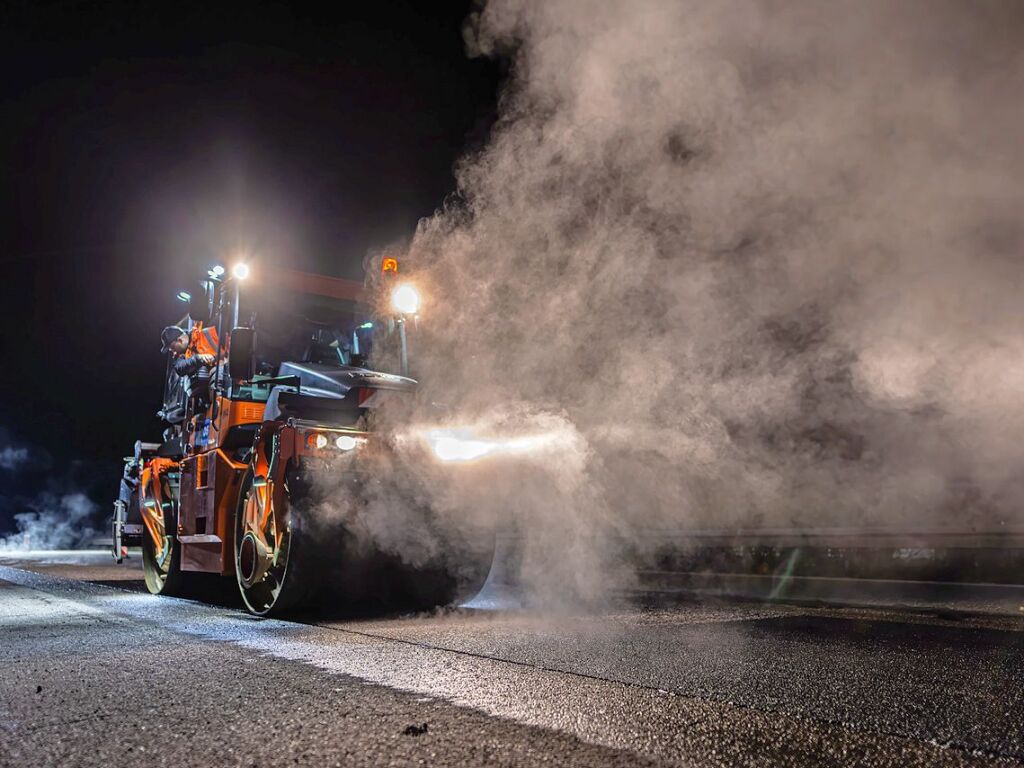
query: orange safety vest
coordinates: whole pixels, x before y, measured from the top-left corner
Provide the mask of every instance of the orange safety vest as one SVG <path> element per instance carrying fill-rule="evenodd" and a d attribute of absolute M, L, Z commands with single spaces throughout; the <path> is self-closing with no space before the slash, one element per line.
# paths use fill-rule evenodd
<path fill-rule="evenodd" d="M 219 340 L 216 328 L 204 328 L 200 321 L 193 326 L 190 335 L 188 347 L 184 355 L 186 359 L 196 355 L 210 355 L 216 357 L 218 353 Z"/>

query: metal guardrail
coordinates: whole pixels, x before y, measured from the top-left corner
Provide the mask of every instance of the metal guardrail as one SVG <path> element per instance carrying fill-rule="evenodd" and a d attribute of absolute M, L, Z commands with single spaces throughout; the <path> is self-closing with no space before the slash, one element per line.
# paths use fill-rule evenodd
<path fill-rule="evenodd" d="M 921 547 L 926 546 L 948 548 L 1024 548 L 1024 527 L 1015 526 L 994 530 L 990 529 L 982 530 L 943 528 L 816 528 L 665 529 L 647 528 L 637 529 L 634 534 L 638 540 L 672 543 L 688 543 L 694 546 L 722 546 L 758 544 L 785 547 L 799 546 L 836 547 Z"/>

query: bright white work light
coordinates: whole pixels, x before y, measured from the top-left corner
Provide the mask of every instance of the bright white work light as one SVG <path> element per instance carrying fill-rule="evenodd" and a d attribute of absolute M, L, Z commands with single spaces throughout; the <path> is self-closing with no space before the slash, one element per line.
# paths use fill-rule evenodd
<path fill-rule="evenodd" d="M 243 280 L 247 279 L 250 273 L 249 266 L 243 262 L 239 262 L 234 265 L 232 269 L 232 274 L 235 279 L 239 280 Z"/>
<path fill-rule="evenodd" d="M 404 284 L 395 288 L 391 295 L 391 301 L 393 309 L 397 312 L 404 315 L 414 315 L 418 312 L 420 303 L 420 297 L 418 292 L 412 285 Z"/>

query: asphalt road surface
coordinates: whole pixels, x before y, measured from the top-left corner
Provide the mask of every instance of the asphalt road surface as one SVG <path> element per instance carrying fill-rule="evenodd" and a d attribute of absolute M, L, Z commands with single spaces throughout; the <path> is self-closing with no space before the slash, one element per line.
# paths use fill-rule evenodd
<path fill-rule="evenodd" d="M 321 616 L 305 623 L 253 619 L 238 608 L 149 596 L 136 566 L 114 566 L 106 554 L 0 555 L 0 766 L 569 765 L 1018 765 L 1024 763 L 1024 616 L 714 601 L 633 599 L 590 614 L 545 615 L 521 610 L 470 610 L 365 622 Z"/>

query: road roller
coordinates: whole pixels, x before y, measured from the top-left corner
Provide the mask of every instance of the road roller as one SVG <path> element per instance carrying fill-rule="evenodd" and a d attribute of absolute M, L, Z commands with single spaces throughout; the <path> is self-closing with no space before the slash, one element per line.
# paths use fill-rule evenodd
<path fill-rule="evenodd" d="M 195 294 L 184 290 L 177 296 L 186 306 L 169 335 L 181 331 L 180 343 L 170 343 L 160 417 L 165 427 L 159 440 L 139 440 L 126 460 L 112 519 L 114 559 L 121 563 L 131 548 L 140 547 L 146 586 L 152 594 L 203 599 L 234 584 L 246 610 L 256 615 L 279 616 L 335 604 L 369 612 L 443 605 L 471 596 L 486 578 L 493 552 L 493 536 L 462 537 L 412 565 L 401 551 L 384 549 L 366 532 L 374 529 L 365 498 L 382 484 L 381 471 L 396 471 L 389 457 L 394 445 L 375 429 L 376 415 L 391 399 L 412 397 L 418 383 L 409 376 L 408 327 L 418 322 L 419 298 L 414 284 L 400 280 L 397 259 L 385 258 L 373 291 L 386 290 L 388 311 L 373 310 L 383 302 L 360 282 L 239 262 L 230 269 L 214 265 Z M 415 494 L 391 494 L 406 519 L 428 528 L 431 512 Z M 395 360 L 401 372 L 378 371 L 374 359 Z M 374 355 L 375 348 L 393 350 L 393 355 Z"/>

